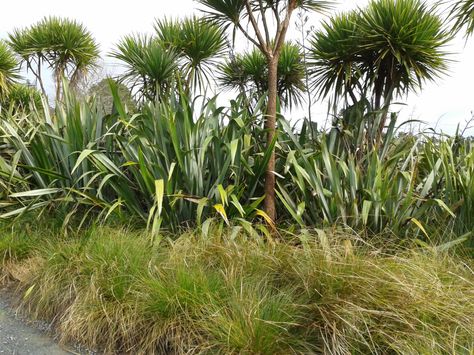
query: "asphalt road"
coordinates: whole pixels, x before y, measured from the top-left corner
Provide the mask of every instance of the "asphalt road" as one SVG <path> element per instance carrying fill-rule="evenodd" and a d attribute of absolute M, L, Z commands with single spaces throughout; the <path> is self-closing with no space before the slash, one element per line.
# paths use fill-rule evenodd
<path fill-rule="evenodd" d="M 54 342 L 45 332 L 36 327 L 27 325 L 25 322 L 16 318 L 8 303 L 0 298 L 0 354 L 25 355 L 29 354 L 42 355 L 55 355 L 78 354 L 74 352 L 67 351 Z"/>

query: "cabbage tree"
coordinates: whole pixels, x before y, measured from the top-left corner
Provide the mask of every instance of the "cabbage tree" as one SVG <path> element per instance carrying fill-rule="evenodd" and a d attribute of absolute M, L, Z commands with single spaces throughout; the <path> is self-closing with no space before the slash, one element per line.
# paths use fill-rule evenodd
<path fill-rule="evenodd" d="M 71 89 L 75 88 L 88 72 L 94 69 L 100 56 L 99 47 L 92 35 L 81 23 L 66 18 L 48 17 L 29 27 L 21 29 L 15 29 L 9 36 L 9 44 L 26 65 L 27 70 L 35 76 L 44 96 L 46 92 L 44 85 L 44 77 L 42 70 L 44 65 L 53 71 L 54 79 L 56 86 L 56 99 L 60 99 L 62 91 L 62 85 L 63 79 L 69 79 Z"/>
<path fill-rule="evenodd" d="M 119 60 L 124 64 L 126 69 L 120 78 L 121 82 L 125 83 L 134 94 L 138 100 L 149 100 L 153 101 L 157 98 L 164 98 L 171 94 L 175 87 L 175 81 L 179 58 L 176 51 L 164 48 L 156 39 L 147 36 L 131 35 L 124 38 L 120 41 L 116 49 L 110 54 L 115 58 Z"/>
<path fill-rule="evenodd" d="M 254 93 L 257 100 L 267 92 L 268 88 L 268 68 L 266 60 L 264 56 L 258 49 L 254 49 L 243 54 L 239 54 L 228 60 L 219 66 L 219 84 L 225 88 L 238 91 L 242 94 L 247 96 L 250 93 Z M 293 43 L 285 43 L 280 56 L 278 66 L 278 74 L 277 87 L 278 99 L 282 106 L 290 109 L 295 105 L 301 104 L 303 100 L 303 95 L 306 89 L 305 80 L 305 69 L 302 51 L 300 47 Z"/>
<path fill-rule="evenodd" d="M 165 19 L 156 21 L 155 28 L 157 40 L 166 48 L 173 50 L 179 55 L 179 61 L 180 73 L 185 82 L 185 89 L 202 91 L 212 80 L 214 71 L 218 61 L 223 55 L 228 48 L 225 34 L 217 25 L 196 17 L 191 17 L 180 20 L 173 20 Z"/>
<path fill-rule="evenodd" d="M 319 12 L 327 10 L 331 2 L 315 0 L 195 0 L 205 6 L 204 10 L 209 19 L 217 23 L 224 29 L 231 29 L 234 40 L 237 30 L 263 54 L 268 70 L 267 105 L 265 125 L 267 132 L 267 145 L 271 148 L 276 132 L 276 124 L 278 89 L 278 64 L 294 12 L 298 9 L 305 9 Z M 275 176 L 275 154 L 273 150 L 265 172 L 265 210 L 269 218 L 274 221 L 276 217 Z"/>
<path fill-rule="evenodd" d="M 139 99 L 153 100 L 165 98 L 174 93 L 178 83 L 187 92 L 203 90 L 210 82 L 213 77 L 213 72 L 218 60 L 225 52 L 228 47 L 223 31 L 215 24 L 208 22 L 196 17 L 179 20 L 162 19 L 155 22 L 155 36 L 128 36 L 121 40 L 111 55 L 122 62 L 126 68 L 125 74 L 121 76 L 121 80 L 126 83 Z"/>
<path fill-rule="evenodd" d="M 360 8 L 352 12 L 338 15 L 323 24 L 323 28 L 315 33 L 311 42 L 313 74 L 314 82 L 320 96 L 324 97 L 334 93 L 335 101 L 342 96 L 349 98 L 355 103 L 361 98 L 370 97 L 373 110 L 383 112 L 379 132 L 383 129 L 388 108 L 394 97 L 404 95 L 412 91 L 421 89 L 424 82 L 436 79 L 447 71 L 447 54 L 443 48 L 452 36 L 445 28 L 442 19 L 425 2 L 418 0 L 372 0 L 365 9 Z"/>

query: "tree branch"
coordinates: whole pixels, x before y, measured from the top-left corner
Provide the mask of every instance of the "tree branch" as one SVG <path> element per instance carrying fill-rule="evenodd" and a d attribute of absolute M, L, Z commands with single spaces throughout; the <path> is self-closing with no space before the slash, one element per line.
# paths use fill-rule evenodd
<path fill-rule="evenodd" d="M 261 44 L 256 41 L 250 36 L 248 32 L 244 29 L 240 23 L 238 23 L 237 26 L 239 29 L 248 40 L 263 52 L 265 52 L 265 50 L 261 45 Z"/>
<path fill-rule="evenodd" d="M 279 28 L 281 25 L 281 21 L 279 12 L 278 7 L 278 3 L 277 1 L 275 5 L 272 3 L 270 6 L 273 11 L 277 24 L 277 28 Z"/>
<path fill-rule="evenodd" d="M 266 42 L 267 46 L 270 46 L 270 36 L 268 27 L 265 14 L 265 9 L 264 9 L 262 0 L 259 0 L 259 6 L 263 24 L 265 33 Z"/>
<path fill-rule="evenodd" d="M 277 29 L 277 33 L 275 39 L 275 43 L 273 53 L 275 57 L 279 56 L 283 44 L 285 40 L 286 35 L 290 22 L 291 16 L 296 7 L 297 3 L 297 0 L 289 0 L 286 15 L 284 20 L 281 24 Z"/>
<path fill-rule="evenodd" d="M 40 88 L 45 99 L 48 100 L 48 99 L 44 85 L 42 80 L 41 71 L 41 61 L 40 57 L 38 57 L 37 62 L 37 71 L 34 70 L 32 65 L 28 59 L 27 62 L 27 67 L 29 67 L 32 73 L 33 73 L 37 80 L 37 82 L 40 86 Z"/>
<path fill-rule="evenodd" d="M 260 43 L 260 48 L 264 50 L 262 51 L 267 54 L 269 53 L 267 46 L 265 42 L 258 26 L 258 24 L 253 14 L 252 8 L 251 8 L 249 0 L 245 0 L 245 4 L 249 18 L 250 21 L 253 27 L 259 43 Z"/>

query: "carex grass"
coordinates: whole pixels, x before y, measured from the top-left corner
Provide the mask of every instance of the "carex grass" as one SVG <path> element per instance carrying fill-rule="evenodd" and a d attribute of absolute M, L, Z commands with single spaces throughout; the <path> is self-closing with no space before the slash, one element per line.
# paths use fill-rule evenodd
<path fill-rule="evenodd" d="M 149 233 L 97 225 L 70 236 L 36 222 L 26 231 L 18 224 L 2 230 L 3 282 L 9 285 L 18 296 L 18 308 L 36 318 L 51 321 L 61 342 L 78 342 L 92 349 L 100 349 L 108 353 L 251 353 L 255 354 L 332 353 L 467 354 L 474 350 L 473 324 L 474 278 L 472 261 L 459 258 L 435 246 L 425 247 L 389 245 L 383 239 L 371 245 L 356 235 L 341 230 L 292 233 L 281 231 L 281 239 L 270 240 L 213 226 L 206 231 L 192 230 L 150 244 Z"/>

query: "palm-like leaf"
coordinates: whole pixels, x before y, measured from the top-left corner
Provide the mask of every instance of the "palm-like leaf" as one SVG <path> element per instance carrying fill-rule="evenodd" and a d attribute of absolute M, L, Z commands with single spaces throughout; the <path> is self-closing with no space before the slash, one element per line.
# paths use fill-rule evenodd
<path fill-rule="evenodd" d="M 159 41 L 166 48 L 170 48 L 174 50 L 180 55 L 181 61 L 181 69 L 185 77 L 189 87 L 195 89 L 202 89 L 204 85 L 209 83 L 212 76 L 212 69 L 215 65 L 217 60 L 224 52 L 227 46 L 224 33 L 216 24 L 195 17 L 191 17 L 180 21 L 175 21 L 166 19 L 157 21 L 155 27 Z"/>
<path fill-rule="evenodd" d="M 127 69 L 121 79 L 128 84 L 132 91 L 136 92 L 140 99 L 147 99 L 152 100 L 165 97 L 171 92 L 174 81 L 175 83 L 178 67 L 178 54 L 172 49 L 167 49 L 155 39 L 144 36 L 127 36 L 118 44 L 117 48 L 111 55 L 124 63 Z"/>
<path fill-rule="evenodd" d="M 333 8 L 334 2 L 335 1 L 314 0 L 298 0 L 297 4 L 297 8 L 323 13 Z"/>
<path fill-rule="evenodd" d="M 242 55 L 238 55 L 231 60 L 226 62 L 220 66 L 220 74 L 219 81 L 222 86 L 227 89 L 234 89 L 244 92 L 248 91 L 254 93 L 259 97 L 263 95 L 268 89 L 268 70 L 266 58 L 259 50 L 255 49 Z M 297 45 L 291 43 L 287 43 L 283 46 L 278 65 L 278 78 L 277 89 L 280 100 L 283 105 L 290 108 L 295 104 L 300 104 L 305 88 L 304 81 L 304 76 L 305 70 L 302 55 L 300 49 Z"/>
<path fill-rule="evenodd" d="M 161 44 L 166 48 L 173 48 L 181 50 L 182 46 L 181 33 L 181 20 L 171 19 L 164 17 L 166 18 L 156 20 L 154 27 L 157 37 Z"/>
<path fill-rule="evenodd" d="M 17 53 L 23 60 L 27 60 L 36 53 L 41 51 L 41 47 L 40 44 L 35 42 L 33 37 L 28 29 L 16 29 L 11 33 L 9 35 L 9 45 L 15 53 Z"/>
<path fill-rule="evenodd" d="M 98 58 L 100 57 L 99 47 L 92 35 L 82 24 L 76 21 L 65 18 L 53 17 L 47 17 L 28 28 L 15 30 L 9 35 L 10 45 L 13 49 L 27 64 L 28 70 L 45 62 L 54 72 L 58 89 L 61 84 L 62 76 L 69 79 L 73 87 L 77 85 L 87 72 L 96 67 Z M 37 75 L 40 76 L 38 69 Z"/>
<path fill-rule="evenodd" d="M 348 93 L 352 91 L 357 83 L 360 75 L 360 59 L 358 53 L 360 47 L 358 43 L 358 13 L 352 12 L 338 15 L 323 23 L 322 29 L 314 33 L 313 37 L 310 42 L 311 48 L 310 54 L 311 74 L 314 78 L 314 84 L 320 96 L 325 97 L 332 91 L 337 97 L 344 93 Z"/>
<path fill-rule="evenodd" d="M 362 52 L 364 57 L 372 56 L 371 60 L 366 62 L 367 69 L 375 70 L 374 80 L 385 76 L 386 84 L 390 81 L 396 92 L 406 94 L 409 90 L 419 88 L 424 80 L 432 80 L 446 71 L 447 67 L 443 47 L 450 38 L 449 34 L 443 27 L 442 20 L 435 14 L 422 2 L 418 0 L 379 0 L 371 2 L 366 10 L 361 13 L 361 30 Z"/>
<path fill-rule="evenodd" d="M 12 86 L 19 77 L 18 72 L 18 63 L 13 53 L 6 44 L 0 41 L 0 98 L 7 94 Z"/>
<path fill-rule="evenodd" d="M 41 34 L 37 32 L 35 28 L 24 28 L 22 29 L 16 29 L 11 33 L 9 35 L 9 45 L 13 50 L 21 59 L 20 65 L 26 64 L 26 69 L 34 74 L 44 96 L 47 97 L 47 95 L 43 81 L 43 78 L 41 72 L 42 65 L 46 62 L 45 54 L 43 50 L 45 40 Z"/>
<path fill-rule="evenodd" d="M 252 51 L 241 56 L 238 56 L 237 59 L 240 58 L 241 64 L 237 64 L 236 69 L 241 69 L 247 81 L 250 86 L 255 88 L 257 92 L 261 95 L 268 89 L 268 69 L 266 68 L 267 64 L 265 57 L 257 50 L 252 50 Z"/>
<path fill-rule="evenodd" d="M 454 5 L 451 11 L 451 16 L 453 16 L 455 21 L 454 26 L 455 31 L 459 31 L 460 29 L 465 28 L 466 30 L 466 35 L 469 36 L 474 33 L 474 0 L 458 0 Z"/>
<path fill-rule="evenodd" d="M 64 74 L 71 79 L 71 86 L 75 86 L 84 77 L 87 72 L 95 67 L 100 54 L 98 45 L 89 31 L 81 24 L 73 20 L 57 18 L 48 18 L 38 25 L 41 28 L 46 31 L 49 38 L 47 46 L 51 49 L 48 52 L 48 60 L 57 71 L 62 68 L 66 69 L 62 72 L 57 72 L 58 76 Z"/>
<path fill-rule="evenodd" d="M 237 25 L 241 21 L 245 7 L 245 0 L 197 0 L 197 2 L 203 5 L 207 8 L 204 12 L 206 13 L 208 17 L 212 19 L 225 28 L 226 28 L 231 24 Z"/>
<path fill-rule="evenodd" d="M 337 94 L 350 90 L 357 85 L 359 89 L 370 87 L 372 88 L 377 108 L 382 97 L 389 103 L 393 94 L 402 94 L 420 88 L 424 80 L 432 80 L 447 70 L 447 59 L 443 47 L 450 38 L 449 34 L 443 27 L 441 19 L 435 14 L 431 12 L 423 2 L 416 0 L 380 0 L 370 2 L 366 9 L 359 9 L 352 13 L 338 16 L 324 26 L 323 30 L 315 35 L 312 41 L 315 79 L 319 92 L 325 97 L 332 89 Z"/>
<path fill-rule="evenodd" d="M 249 17 L 246 8 L 246 0 L 195 0 L 206 7 L 205 12 L 209 18 L 226 28 L 232 24 L 235 26 L 242 25 L 242 20 Z M 292 1 L 284 0 L 250 0 L 249 4 L 252 11 L 258 12 L 262 10 L 266 11 L 271 10 L 274 14 L 277 13 L 280 17 Z M 300 9 L 319 12 L 325 12 L 331 9 L 334 2 L 332 1 L 318 0 L 297 0 L 292 6 Z"/>

